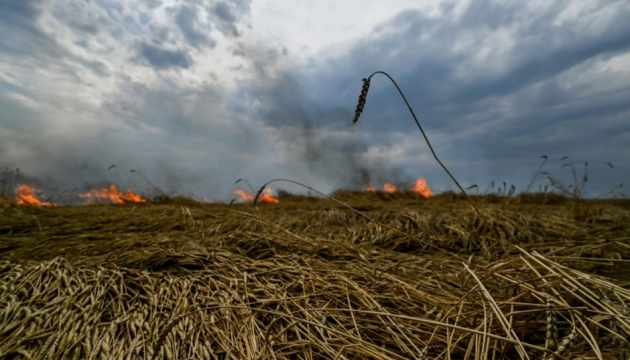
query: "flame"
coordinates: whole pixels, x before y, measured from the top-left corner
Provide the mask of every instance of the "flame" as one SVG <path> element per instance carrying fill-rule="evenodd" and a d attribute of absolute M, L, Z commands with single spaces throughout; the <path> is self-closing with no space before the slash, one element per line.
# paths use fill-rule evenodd
<path fill-rule="evenodd" d="M 391 193 L 396 192 L 397 190 L 397 189 L 394 185 L 387 183 L 385 183 L 384 186 L 385 191 Z"/>
<path fill-rule="evenodd" d="M 372 192 L 374 192 L 375 191 L 371 182 L 368 182 L 368 186 L 369 185 L 367 189 L 367 191 Z"/>
<path fill-rule="evenodd" d="M 57 206 L 57 204 L 44 202 L 39 201 L 35 193 L 41 191 L 31 186 L 24 184 L 17 184 L 15 191 L 17 199 L 17 204 L 20 205 L 48 206 Z"/>
<path fill-rule="evenodd" d="M 418 178 L 416 182 L 415 186 L 413 189 L 413 191 L 420 194 L 426 198 L 432 197 L 432 193 L 430 189 L 426 183 L 425 179 L 422 178 Z"/>
<path fill-rule="evenodd" d="M 263 203 L 274 204 L 279 202 L 279 200 L 273 197 L 272 194 L 272 190 L 270 189 L 265 189 L 259 198 L 259 200 Z M 243 190 L 236 190 L 235 189 L 234 194 L 241 196 L 243 200 L 248 201 L 253 201 L 254 197 L 250 195 L 246 192 Z"/>
<path fill-rule="evenodd" d="M 95 199 L 105 199 L 110 201 L 116 204 L 122 204 L 128 202 L 146 202 L 146 199 L 145 199 L 129 190 L 123 195 L 119 191 L 113 183 L 109 188 L 98 190 L 94 189 L 87 193 L 77 195 L 82 198 L 89 198 L 88 202 Z"/>
<path fill-rule="evenodd" d="M 248 194 L 248 193 L 243 190 L 236 190 L 232 193 L 240 196 L 246 201 L 253 201 L 253 197 Z"/>

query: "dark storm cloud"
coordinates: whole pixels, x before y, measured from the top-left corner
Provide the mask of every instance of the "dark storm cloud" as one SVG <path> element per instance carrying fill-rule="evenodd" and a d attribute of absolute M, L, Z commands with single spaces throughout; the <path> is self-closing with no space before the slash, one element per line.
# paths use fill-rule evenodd
<path fill-rule="evenodd" d="M 443 158 L 466 159 L 470 165 L 460 163 L 459 173 L 464 173 L 483 160 L 488 173 L 484 177 L 512 176 L 512 180 L 533 170 L 540 155 L 571 155 L 593 161 L 600 160 L 620 163 L 616 177 L 630 176 L 627 152 L 611 148 L 612 144 L 620 144 L 630 135 L 630 96 L 628 86 L 598 91 L 606 82 L 569 86 L 567 80 L 580 76 L 583 72 L 567 73 L 577 68 L 586 73 L 598 63 L 630 51 L 630 8 L 618 2 L 600 1 L 594 11 L 606 12 L 597 19 L 578 19 L 558 24 L 557 17 L 571 3 L 565 0 L 552 3 L 542 11 L 531 11 L 527 2 L 502 2 L 475 0 L 460 14 L 454 6 L 443 5 L 441 17 L 430 17 L 417 10 L 408 10 L 380 25 L 367 37 L 337 50 L 335 55 L 312 61 L 317 70 L 311 70 L 308 78 L 294 70 L 291 76 L 261 77 L 262 89 L 257 89 L 270 111 L 263 118 L 270 127 L 293 127 L 305 129 L 300 137 L 290 134 L 284 141 L 304 143 L 304 161 L 315 163 L 324 158 L 338 172 L 340 162 L 332 161 L 333 155 L 321 155 L 327 151 L 348 153 L 350 158 L 354 152 L 341 143 L 350 139 L 338 139 L 339 147 L 333 145 L 307 129 L 340 129 L 350 123 L 363 78 L 376 70 L 385 70 L 397 80 L 430 137 L 448 133 L 451 138 L 466 139 L 439 146 Z M 364 114 L 357 128 L 383 136 L 370 138 L 373 144 L 356 144 L 357 155 L 369 147 L 395 145 L 387 134 L 406 133 L 421 137 L 399 94 L 385 77 L 378 75 L 373 79 Z M 484 60 L 473 60 L 486 50 L 492 54 Z M 502 32 L 515 43 L 500 43 Z M 257 63 L 272 63 L 277 55 L 272 55 Z M 617 6 L 616 11 L 606 11 L 609 6 Z M 331 115 L 327 109 L 342 109 Z"/>
<path fill-rule="evenodd" d="M 137 55 L 136 60 L 151 66 L 157 69 L 181 68 L 186 69 L 192 65 L 192 59 L 188 53 L 184 50 L 173 50 L 165 49 L 143 42 L 137 45 Z"/>
<path fill-rule="evenodd" d="M 198 8 L 186 5 L 182 5 L 179 9 L 175 17 L 176 24 L 184 36 L 188 44 L 194 47 L 198 48 L 203 45 L 211 48 L 215 46 L 216 42 L 207 35 L 210 29 L 208 28 L 204 30 L 202 25 L 198 23 L 198 18 L 197 9 Z"/>
<path fill-rule="evenodd" d="M 606 61 L 630 51 L 630 8 L 621 2 L 599 1 L 599 6 L 569 21 L 559 22 L 557 16 L 573 2 L 559 0 L 534 9 L 528 2 L 475 0 L 464 10 L 444 1 L 439 15 L 409 10 L 379 25 L 362 38 L 327 49 L 302 65 L 297 65 L 282 45 L 254 44 L 239 34 L 248 29 L 251 1 L 189 1 L 165 10 L 170 23 L 164 24 L 116 1 L 94 0 L 110 23 L 94 24 L 82 17 L 57 17 L 62 24 L 73 31 L 46 32 L 40 24 L 40 13 L 53 2 L 0 1 L 0 61 L 25 69 L 47 69 L 56 76 L 63 74 L 92 97 L 92 87 L 79 70 L 86 69 L 101 77 L 109 76 L 107 93 L 98 93 L 98 105 L 81 104 L 86 98 L 45 100 L 50 94 L 20 83 L 20 79 L 0 80 L 0 108 L 13 120 L 0 126 L 0 159 L 13 159 L 40 178 L 52 173 L 63 184 L 127 179 L 120 170 L 106 171 L 113 162 L 127 171 L 135 167 L 160 187 L 226 195 L 235 179 L 244 177 L 256 184 L 272 177 L 286 177 L 328 190 L 340 187 L 364 188 L 368 181 L 378 184 L 414 179 L 423 175 L 435 189 L 453 188 L 450 178 L 434 162 L 398 92 L 383 75 L 374 76 L 364 112 L 358 124 L 350 126 L 363 78 L 376 70 L 386 70 L 398 81 L 442 160 L 462 183 L 530 180 L 541 155 L 549 155 L 555 169 L 560 157 L 570 154 L 578 163 L 611 161 L 617 168 L 594 179 L 599 190 L 630 176 L 628 161 L 630 157 L 630 81 L 612 73 Z M 219 86 L 213 70 L 201 75 L 203 84 L 173 78 L 181 68 L 194 70 L 192 55 L 211 55 L 217 30 L 236 59 L 229 76 L 220 72 L 218 79 L 234 75 L 238 88 L 235 93 Z M 134 61 L 161 71 L 148 73 L 125 62 L 115 70 L 116 60 L 78 57 L 59 36 L 82 33 L 83 37 L 69 39 L 89 50 L 90 43 L 113 39 L 123 48 L 128 47 Z M 82 113 L 75 114 L 78 104 L 95 124 L 117 124 L 97 129 L 91 136 L 49 135 L 49 131 L 67 114 L 80 125 Z M 60 111 L 56 116 L 41 110 L 40 104 Z M 148 8 L 162 6 L 160 0 L 143 2 Z M 252 80 L 246 72 L 256 72 Z"/>
<path fill-rule="evenodd" d="M 576 65 L 597 57 L 609 56 L 630 50 L 630 24 L 627 20 L 628 11 L 616 13 L 602 28 L 593 33 L 583 29 L 579 22 L 558 27 L 552 23 L 562 5 L 566 6 L 568 2 L 560 2 L 535 18 L 520 17 L 516 15 L 525 13 L 527 4 L 523 2 L 500 2 L 480 0 L 473 2 L 460 18 L 456 17 L 451 7 L 441 18 L 430 18 L 416 10 L 405 11 L 387 23 L 380 25 L 372 35 L 352 46 L 349 51 L 335 59 L 331 59 L 328 65 L 339 65 L 343 71 L 328 73 L 331 80 L 338 79 L 333 85 L 342 86 L 348 91 L 352 91 L 347 85 L 378 69 L 390 70 L 394 76 L 396 70 L 405 71 L 405 76 L 399 79 L 399 83 L 406 89 L 408 94 L 423 106 L 418 109 L 429 111 L 453 104 L 457 106 L 467 106 L 493 96 L 504 96 L 546 79 L 552 78 Z M 467 63 L 476 52 L 482 50 L 484 38 L 501 29 L 505 30 L 514 26 L 516 46 L 509 50 L 511 54 L 506 70 L 489 75 L 469 73 L 467 79 L 458 78 L 456 71 Z M 474 40 L 478 45 L 472 46 L 464 53 L 455 52 L 452 46 L 474 32 L 487 31 Z M 398 94 L 388 91 L 388 103 Z"/>

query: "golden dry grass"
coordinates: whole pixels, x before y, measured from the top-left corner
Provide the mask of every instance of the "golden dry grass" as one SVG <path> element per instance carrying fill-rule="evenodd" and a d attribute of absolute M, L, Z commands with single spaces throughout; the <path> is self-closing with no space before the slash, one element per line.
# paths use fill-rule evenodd
<path fill-rule="evenodd" d="M 337 192 L 335 196 L 353 207 L 353 211 L 329 200 L 283 195 L 279 204 L 257 207 L 201 204 L 185 199 L 149 204 L 42 208 L 0 204 L 0 359 L 512 359 L 571 358 L 606 359 L 627 357 L 630 322 L 626 303 L 630 301 L 630 206 L 622 201 L 578 201 L 529 195 L 518 198 L 474 197 L 484 222 L 461 195 L 451 194 L 425 199 L 412 193 Z"/>

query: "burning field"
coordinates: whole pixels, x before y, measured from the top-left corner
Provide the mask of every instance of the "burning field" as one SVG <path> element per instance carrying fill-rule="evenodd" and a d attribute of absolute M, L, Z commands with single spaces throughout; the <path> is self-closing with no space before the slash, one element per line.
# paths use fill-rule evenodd
<path fill-rule="evenodd" d="M 21 188 L 17 201 L 6 199 L 0 205 L 0 359 L 487 359 L 626 359 L 630 355 L 628 303 L 630 299 L 630 205 L 622 200 L 598 201 L 573 200 L 550 195 L 511 197 L 487 196 L 474 198 L 479 214 L 458 194 L 433 194 L 422 180 L 407 191 L 394 191 L 380 183 L 376 191 L 338 191 L 331 199 L 262 192 L 257 208 L 250 203 L 255 194 L 239 190 L 240 204 L 210 204 L 182 198 L 151 200 L 112 187 L 81 193 L 85 206 L 55 206 L 34 189 Z"/>
<path fill-rule="evenodd" d="M 119 204 L 132 203 L 143 203 L 147 200 L 129 190 L 123 195 L 114 184 L 102 189 L 93 189 L 84 193 L 78 193 L 74 195 L 74 199 L 85 199 L 84 204 L 105 203 Z M 8 197 L 0 197 L 0 203 L 9 204 L 13 203 L 19 205 L 44 206 L 48 207 L 53 206 L 59 206 L 60 204 L 45 201 L 41 199 L 43 192 L 32 185 L 17 183 L 14 190 L 15 196 L 14 201 Z"/>

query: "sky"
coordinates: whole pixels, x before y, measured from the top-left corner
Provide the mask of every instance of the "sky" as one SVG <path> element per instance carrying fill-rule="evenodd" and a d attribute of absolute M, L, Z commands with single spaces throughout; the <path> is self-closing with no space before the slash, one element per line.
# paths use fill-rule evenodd
<path fill-rule="evenodd" d="M 597 196 L 630 179 L 630 21 L 630 1 L 474 0 L 449 1 L 403 0 L 291 1 L 247 0 L 4 0 L 0 2 L 0 140 L 0 166 L 14 181 L 31 183 L 51 194 L 114 183 L 142 192 L 152 189 L 146 179 L 161 189 L 209 199 L 231 200 L 237 179 L 246 179 L 255 188 L 274 178 L 289 178 L 328 193 L 341 188 L 365 189 L 370 181 L 378 188 L 386 182 L 408 184 L 422 176 L 436 192 L 457 188 L 434 158 L 396 88 L 384 74 L 374 74 L 360 121 L 351 125 L 363 79 L 378 71 L 387 72 L 404 92 L 437 155 L 464 187 L 476 185 L 483 190 L 493 181 L 522 189 L 530 182 L 545 155 L 549 157 L 544 169 L 569 184 L 573 178 L 561 158 L 569 156 L 580 175 L 586 161 L 591 171 L 586 195 Z M 304 189 L 278 182 L 272 186 L 298 192 Z"/>

